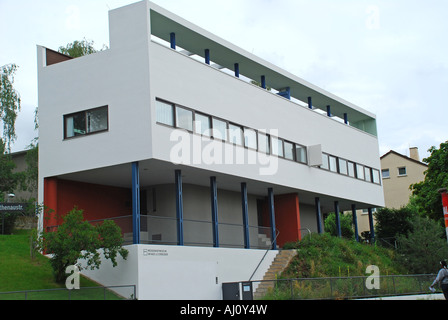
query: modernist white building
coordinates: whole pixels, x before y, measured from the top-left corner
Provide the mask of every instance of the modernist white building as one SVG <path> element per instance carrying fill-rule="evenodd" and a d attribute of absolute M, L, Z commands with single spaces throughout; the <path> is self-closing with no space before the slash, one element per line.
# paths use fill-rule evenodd
<path fill-rule="evenodd" d="M 84 211 L 88 221 L 112 218 L 120 225 L 131 252 L 129 259 L 110 271 L 92 276 L 108 284 L 138 284 L 137 294 L 140 299 L 193 298 L 220 299 L 222 282 L 249 280 L 267 248 L 273 249 L 255 275 L 259 280 L 269 262 L 285 242 L 297 240 L 308 232 L 322 232 L 322 213 L 384 206 L 375 115 L 332 94 L 228 42 L 148 1 L 142 1 L 109 12 L 110 45 L 108 50 L 73 59 L 38 45 L 39 128 L 39 200 L 56 213 L 41 221 L 42 228 L 48 229 L 61 223 L 61 216 L 76 206 Z M 176 281 L 176 292 L 165 289 L 171 280 Z M 191 282 L 204 288 L 190 293 Z"/>

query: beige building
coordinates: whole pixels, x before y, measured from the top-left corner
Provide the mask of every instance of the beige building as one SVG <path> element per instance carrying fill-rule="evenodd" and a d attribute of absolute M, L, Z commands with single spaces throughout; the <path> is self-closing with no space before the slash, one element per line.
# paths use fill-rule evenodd
<path fill-rule="evenodd" d="M 410 185 L 424 180 L 425 176 L 425 172 L 428 168 L 427 164 L 421 162 L 419 157 L 418 148 L 410 148 L 410 157 L 398 153 L 392 150 L 387 153 L 380 158 L 381 162 L 383 186 L 385 201 L 385 206 L 389 208 L 393 208 L 397 209 L 408 204 L 411 194 Z"/>
<path fill-rule="evenodd" d="M 382 181 L 385 200 L 385 207 L 398 209 L 408 204 L 411 194 L 410 185 L 424 180 L 426 171 L 428 167 L 425 163 L 421 162 L 418 150 L 418 148 L 409 148 L 409 156 L 404 155 L 392 150 L 383 155 L 380 159 L 382 172 Z M 359 233 L 370 230 L 369 223 L 369 219 L 367 210 L 357 210 Z"/>

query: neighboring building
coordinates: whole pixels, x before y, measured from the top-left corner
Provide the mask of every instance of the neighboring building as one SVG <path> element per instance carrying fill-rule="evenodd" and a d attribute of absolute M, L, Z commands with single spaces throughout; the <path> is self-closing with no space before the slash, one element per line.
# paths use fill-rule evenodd
<path fill-rule="evenodd" d="M 411 184 L 423 181 L 425 177 L 425 172 L 428 168 L 428 165 L 420 161 L 418 148 L 410 148 L 410 157 L 398 153 L 392 150 L 381 157 L 381 165 L 385 202 L 385 206 L 389 208 L 394 208 L 398 209 L 408 204 L 412 192 L 410 189 Z"/>
<path fill-rule="evenodd" d="M 7 199 L 7 201 L 16 202 L 26 202 L 32 199 L 36 200 L 38 197 L 37 190 L 30 190 L 33 188 L 28 187 L 28 190 L 22 190 L 19 188 L 13 191 L 14 198 L 8 198 L 8 194 L 4 194 L 4 199 Z M 16 166 L 13 170 L 13 172 L 23 172 L 27 170 L 28 166 L 26 159 L 26 156 L 28 152 L 26 149 L 22 151 L 14 152 L 10 154 L 12 160 Z"/>
<path fill-rule="evenodd" d="M 222 282 L 249 280 L 255 269 L 254 281 L 260 279 L 283 243 L 299 239 L 304 231 L 322 232 L 321 215 L 327 212 L 380 207 L 384 205 L 375 115 L 301 79 L 251 54 L 148 1 L 143 1 L 109 12 L 110 49 L 74 59 L 38 45 L 39 125 L 39 200 L 59 214 L 64 214 L 76 206 L 84 211 L 88 221 L 113 218 L 121 227 L 129 246 L 130 257 L 115 269 L 102 267 L 102 272 L 88 275 L 105 284 L 136 284 L 139 299 L 220 299 Z M 60 216 L 53 214 L 41 220 L 41 228 L 49 230 L 63 221 Z M 267 248 L 273 248 L 257 270 Z M 262 86 L 252 84 L 250 80 L 257 80 Z"/>
<path fill-rule="evenodd" d="M 381 157 L 382 178 L 385 201 L 385 207 L 398 209 L 408 204 L 412 192 L 410 189 L 411 184 L 417 183 L 423 181 L 425 177 L 425 172 L 428 168 L 427 164 L 420 161 L 420 158 L 418 148 L 414 147 L 409 149 L 409 157 L 396 152 L 392 150 L 388 152 Z M 362 210 L 358 210 L 358 224 L 359 232 L 368 231 L 370 230 L 368 211 L 369 210 L 366 209 Z M 378 209 L 376 207 L 373 212 Z"/>

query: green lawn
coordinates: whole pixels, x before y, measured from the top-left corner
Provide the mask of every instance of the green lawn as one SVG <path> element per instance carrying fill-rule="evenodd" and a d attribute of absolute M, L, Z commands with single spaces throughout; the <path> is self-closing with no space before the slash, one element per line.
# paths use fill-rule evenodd
<path fill-rule="evenodd" d="M 53 272 L 48 259 L 38 253 L 33 260 L 30 255 L 30 230 L 18 230 L 12 235 L 0 235 L 0 293 L 4 292 L 47 289 L 65 289 L 65 284 L 59 284 L 54 281 Z M 98 284 L 84 277 L 81 277 L 80 285 L 82 290 L 72 290 L 70 299 L 91 300 L 104 299 L 104 289 L 85 289 L 92 287 L 98 287 Z M 69 292 L 66 290 L 53 290 L 51 291 L 37 293 L 31 292 L 27 294 L 27 299 L 34 299 L 67 300 Z M 10 294 L 6 295 L 0 294 L 0 300 L 5 299 L 25 299 L 25 294 Z M 120 298 L 106 289 L 106 299 L 118 299 Z"/>

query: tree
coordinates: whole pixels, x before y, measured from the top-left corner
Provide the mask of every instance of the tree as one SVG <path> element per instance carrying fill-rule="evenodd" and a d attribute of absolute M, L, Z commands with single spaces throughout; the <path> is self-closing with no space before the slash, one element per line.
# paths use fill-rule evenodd
<path fill-rule="evenodd" d="M 440 222 L 443 222 L 443 211 L 441 197 L 438 190 L 442 188 L 448 188 L 448 141 L 440 144 L 440 148 L 438 149 L 434 146 L 429 149 L 430 156 L 422 160 L 429 165 L 426 172 L 424 181 L 414 184 L 410 186 L 412 193 L 415 197 L 415 204 L 422 209 L 424 214 L 431 218 Z"/>
<path fill-rule="evenodd" d="M 3 133 L 2 140 L 6 147 L 6 151 L 10 152 L 11 148 L 11 144 L 15 141 L 16 137 L 15 128 L 15 123 L 17 115 L 21 108 L 21 101 L 19 93 L 14 88 L 14 75 L 18 67 L 14 64 L 8 64 L 10 65 L 5 65 L 0 68 L 0 119 L 3 123 Z"/>
<path fill-rule="evenodd" d="M 63 217 L 63 224 L 58 227 L 57 231 L 42 233 L 39 242 L 39 249 L 44 251 L 52 255 L 50 262 L 55 274 L 56 281 L 61 283 L 65 281 L 66 276 L 65 272 L 67 267 L 75 264 L 80 270 L 85 269 L 99 269 L 101 262 L 99 249 L 103 249 L 103 253 L 106 259 L 110 260 L 115 268 L 117 265 L 117 256 L 120 255 L 123 259 L 127 259 L 128 251 L 122 247 L 123 240 L 120 228 L 113 221 L 107 220 L 100 225 L 93 226 L 88 222 L 83 220 L 83 211 L 75 208 Z M 83 266 L 81 261 L 85 261 L 86 266 Z"/>
<path fill-rule="evenodd" d="M 97 51 L 93 46 L 95 42 L 84 39 L 80 41 L 76 40 L 72 43 L 67 44 L 65 47 L 62 46 L 57 50 L 61 53 L 69 56 L 73 58 L 75 58 L 98 52 Z M 103 48 L 99 51 L 101 51 L 107 48 L 107 46 L 103 45 Z"/>
<path fill-rule="evenodd" d="M 410 272 L 418 274 L 429 273 L 433 273 L 438 271 L 439 261 L 446 258 L 448 255 L 448 247 L 446 242 L 445 233 L 442 227 L 435 221 L 427 217 L 415 216 L 412 222 L 412 230 L 407 234 L 402 234 L 397 237 L 398 245 L 398 250 L 397 261 L 407 268 Z"/>
<path fill-rule="evenodd" d="M 351 239 L 354 237 L 354 233 L 352 223 L 352 217 L 351 213 L 343 214 L 344 213 L 340 214 L 340 221 L 341 231 L 342 237 L 349 239 Z M 326 232 L 330 233 L 333 236 L 337 236 L 336 223 L 336 216 L 334 212 L 331 212 L 327 217 L 324 222 L 324 227 Z"/>
<path fill-rule="evenodd" d="M 375 214 L 376 221 L 375 230 L 377 238 L 381 240 L 382 239 L 395 238 L 399 235 L 406 235 L 412 231 L 413 225 L 412 221 L 417 214 L 416 210 L 411 206 L 408 205 L 399 209 L 387 208 L 382 208 L 378 210 Z"/>

